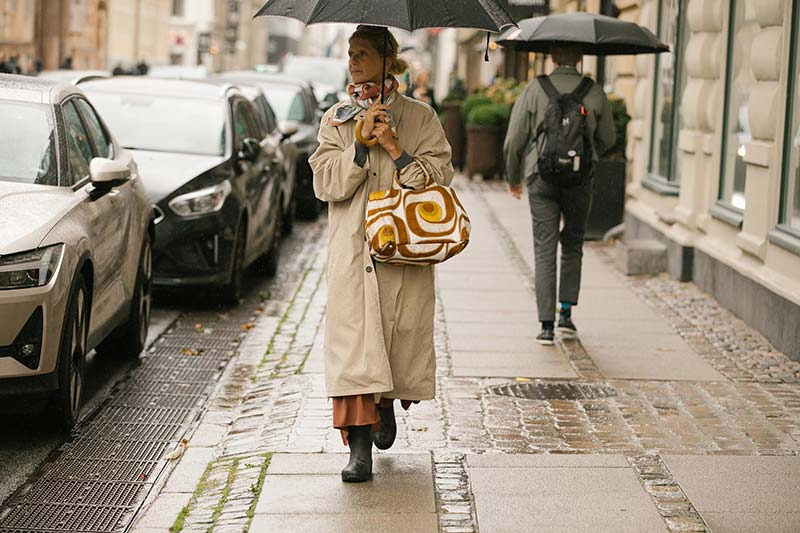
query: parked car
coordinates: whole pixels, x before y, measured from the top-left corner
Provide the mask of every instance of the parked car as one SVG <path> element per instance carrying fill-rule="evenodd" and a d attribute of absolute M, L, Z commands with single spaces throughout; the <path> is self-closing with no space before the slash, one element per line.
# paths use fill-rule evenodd
<path fill-rule="evenodd" d="M 276 271 L 282 212 L 281 168 L 274 148 L 260 143 L 265 136 L 253 106 L 235 86 L 220 86 L 203 81 L 155 79 L 143 77 L 119 77 L 111 79 L 88 82 L 80 86 L 117 133 L 123 145 L 132 151 L 142 171 L 143 181 L 157 212 L 154 254 L 154 284 L 162 286 L 217 286 L 225 302 L 236 303 L 241 297 L 243 271 L 258 259 L 268 275 Z"/>
<path fill-rule="evenodd" d="M 348 81 L 348 62 L 344 59 L 323 57 L 288 55 L 283 62 L 282 73 L 289 77 L 304 80 L 312 85 L 317 99 L 321 102 L 325 102 L 328 108 L 344 98 L 344 94 Z"/>
<path fill-rule="evenodd" d="M 0 394 L 50 393 L 51 407 L 62 427 L 69 428 L 77 421 L 81 409 L 86 355 L 93 349 L 118 356 L 136 356 L 144 347 L 150 318 L 151 300 L 151 247 L 155 229 L 152 208 L 130 153 L 119 143 L 81 91 L 72 85 L 29 77 L 0 75 L 0 115 L 4 124 L 0 131 Z"/>
<path fill-rule="evenodd" d="M 36 75 L 40 78 L 67 83 L 76 84 L 93 79 L 100 79 L 110 77 L 111 73 L 106 70 L 83 70 L 61 69 L 45 70 Z"/>
<path fill-rule="evenodd" d="M 217 83 L 234 83 L 253 104 L 258 114 L 262 128 L 267 133 L 262 145 L 268 145 L 268 150 L 274 150 L 278 161 L 283 170 L 282 182 L 283 192 L 283 234 L 288 235 L 293 230 L 293 224 L 296 214 L 296 203 L 295 192 L 296 186 L 297 148 L 292 139 L 285 136 L 281 133 L 276 115 L 266 98 L 261 88 L 246 81 L 238 81 L 216 76 L 209 79 Z"/>
<path fill-rule="evenodd" d="M 316 219 L 323 205 L 316 199 L 313 189 L 313 174 L 308 160 L 318 146 L 318 136 L 319 124 L 322 112 L 310 85 L 306 82 L 281 75 L 261 73 L 253 71 L 231 71 L 219 75 L 220 79 L 244 82 L 255 85 L 261 88 L 279 120 L 279 127 L 283 137 L 296 146 L 296 208 L 298 217 L 306 219 Z"/>

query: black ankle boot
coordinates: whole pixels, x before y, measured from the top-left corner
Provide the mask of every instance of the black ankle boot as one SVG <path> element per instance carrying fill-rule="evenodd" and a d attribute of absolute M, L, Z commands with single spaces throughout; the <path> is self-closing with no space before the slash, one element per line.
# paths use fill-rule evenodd
<path fill-rule="evenodd" d="M 361 482 L 368 481 L 372 474 L 372 452 L 371 425 L 353 426 L 348 427 L 348 437 L 350 452 L 350 460 L 347 466 L 342 470 L 341 474 L 343 482 Z"/>
<path fill-rule="evenodd" d="M 378 404 L 378 410 L 380 417 L 380 424 L 379 431 L 372 434 L 372 439 L 376 447 L 381 450 L 387 450 L 392 446 L 395 440 L 397 432 L 397 428 L 394 411 L 394 402 L 392 401 L 386 408 Z"/>

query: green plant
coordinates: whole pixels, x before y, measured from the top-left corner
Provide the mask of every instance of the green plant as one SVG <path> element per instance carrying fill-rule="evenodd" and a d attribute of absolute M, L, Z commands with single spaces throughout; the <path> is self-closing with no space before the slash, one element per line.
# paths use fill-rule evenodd
<path fill-rule="evenodd" d="M 478 126 L 496 126 L 502 124 L 503 120 L 503 113 L 498 104 L 486 103 L 472 108 L 467 117 L 467 124 Z"/>
<path fill-rule="evenodd" d="M 627 112 L 627 107 L 624 99 L 619 96 L 612 93 L 609 98 L 616 136 L 615 143 L 606 154 L 606 158 L 617 160 L 624 159 L 627 142 L 627 126 L 631 118 Z"/>
<path fill-rule="evenodd" d="M 474 108 L 479 106 L 488 105 L 493 103 L 490 97 L 483 94 L 478 93 L 468 96 L 461 105 L 461 113 L 465 121 L 469 122 L 469 117 Z"/>

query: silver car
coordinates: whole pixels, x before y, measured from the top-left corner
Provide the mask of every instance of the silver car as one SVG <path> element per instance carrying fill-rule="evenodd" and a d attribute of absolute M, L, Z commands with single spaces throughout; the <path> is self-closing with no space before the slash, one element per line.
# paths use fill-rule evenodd
<path fill-rule="evenodd" d="M 132 156 L 121 147 L 77 86 L 22 76 L 0 75 L 0 220 L 0 394 L 50 393 L 52 411 L 61 426 L 69 429 L 78 418 L 81 405 L 86 354 L 94 348 L 118 356 L 137 356 L 143 349 L 149 324 L 151 301 L 151 243 L 154 229 L 152 210 Z"/>

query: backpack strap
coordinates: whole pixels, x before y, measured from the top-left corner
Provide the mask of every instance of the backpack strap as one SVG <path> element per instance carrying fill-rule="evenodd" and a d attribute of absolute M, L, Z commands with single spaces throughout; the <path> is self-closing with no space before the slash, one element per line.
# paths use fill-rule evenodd
<path fill-rule="evenodd" d="M 594 82 L 591 78 L 584 76 L 581 81 L 576 88 L 572 91 L 572 95 L 580 102 L 584 101 L 583 100 L 594 85 Z"/>
<path fill-rule="evenodd" d="M 561 94 L 555 87 L 550 79 L 548 75 L 537 75 L 537 79 L 543 89 L 547 95 L 551 100 L 557 98 Z"/>

